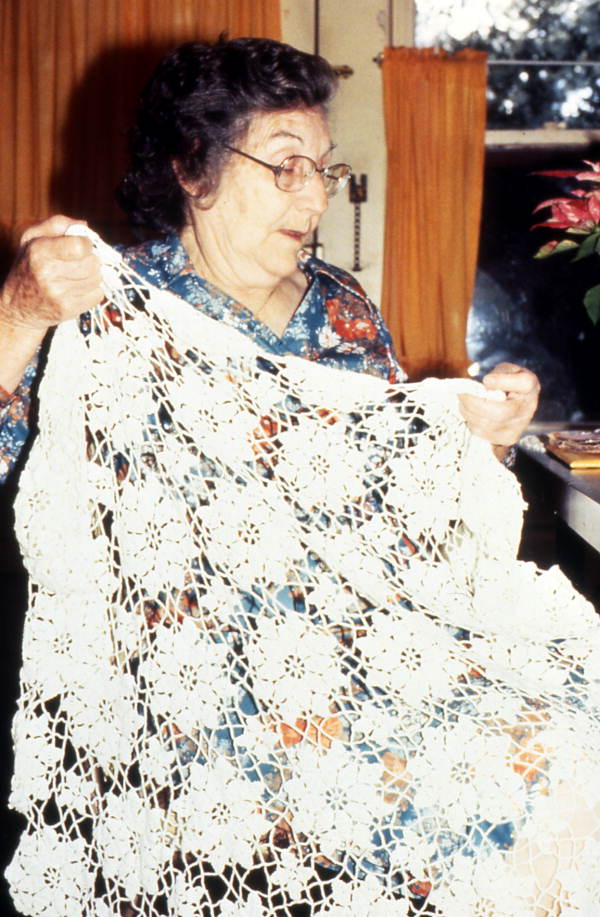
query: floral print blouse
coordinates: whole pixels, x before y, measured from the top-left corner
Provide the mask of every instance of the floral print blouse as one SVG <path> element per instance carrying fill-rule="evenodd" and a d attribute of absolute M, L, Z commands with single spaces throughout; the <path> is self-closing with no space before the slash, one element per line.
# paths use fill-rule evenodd
<path fill-rule="evenodd" d="M 133 268 L 149 283 L 178 295 L 206 314 L 235 328 L 252 338 L 260 346 L 274 354 L 293 354 L 337 368 L 372 374 L 396 383 L 406 377 L 396 358 L 390 334 L 377 307 L 371 302 L 358 282 L 349 274 L 301 251 L 299 255 L 299 266 L 309 280 L 307 290 L 284 332 L 280 337 L 254 316 L 250 310 L 198 276 L 179 238 L 172 234 L 163 240 L 150 241 L 124 251 L 124 256 Z M 37 374 L 38 360 L 37 356 L 28 367 L 17 390 L 11 395 L 0 388 L 0 482 L 5 480 L 15 464 L 29 435 L 29 419 L 32 391 Z"/>

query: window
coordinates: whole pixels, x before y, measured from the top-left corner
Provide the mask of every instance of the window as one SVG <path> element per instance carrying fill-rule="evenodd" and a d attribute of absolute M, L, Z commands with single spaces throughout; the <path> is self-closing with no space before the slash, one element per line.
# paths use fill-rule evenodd
<path fill-rule="evenodd" d="M 466 46 L 486 51 L 489 57 L 488 100 L 488 128 L 493 129 L 535 129 L 551 125 L 572 129 L 600 128 L 600 6 L 596 0 L 416 0 L 415 45 L 420 46 L 439 46 L 451 51 Z"/>
<path fill-rule="evenodd" d="M 539 170 L 577 167 L 583 159 L 600 161 L 600 4 L 597 0 L 416 0 L 415 45 L 440 46 L 450 51 L 466 46 L 486 51 L 489 55 L 487 152 L 478 268 L 467 338 L 469 353 L 486 371 L 503 359 L 529 366 L 539 375 L 543 388 L 537 420 L 572 420 L 600 418 L 600 394 L 597 383 L 597 355 L 600 350 L 600 326 L 593 326 L 582 305 L 583 292 L 598 281 L 600 260 L 595 257 L 574 266 L 567 256 L 537 262 L 532 255 L 549 236 L 542 230 L 530 231 L 534 206 L 546 197 L 559 196 L 568 190 L 555 181 L 531 174 Z M 560 129 L 547 130 L 549 123 Z"/>

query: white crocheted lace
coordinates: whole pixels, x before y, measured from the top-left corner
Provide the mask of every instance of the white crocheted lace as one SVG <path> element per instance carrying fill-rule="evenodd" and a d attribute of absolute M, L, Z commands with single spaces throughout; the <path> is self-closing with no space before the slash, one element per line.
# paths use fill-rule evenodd
<path fill-rule="evenodd" d="M 105 266 L 108 300 L 80 325 L 66 322 L 55 334 L 40 394 L 40 430 L 21 481 L 17 509 L 19 538 L 32 583 L 23 647 L 21 699 L 14 723 L 16 762 L 11 801 L 28 822 L 7 874 L 14 902 L 23 915 L 63 917 L 270 917 L 274 915 L 500 917 L 600 914 L 599 633 L 596 615 L 556 568 L 546 572 L 515 560 L 523 505 L 515 482 L 482 441 L 470 435 L 457 412 L 455 383 L 437 381 L 392 387 L 379 379 L 263 352 L 250 340 L 168 293 L 147 286 L 98 242 Z"/>

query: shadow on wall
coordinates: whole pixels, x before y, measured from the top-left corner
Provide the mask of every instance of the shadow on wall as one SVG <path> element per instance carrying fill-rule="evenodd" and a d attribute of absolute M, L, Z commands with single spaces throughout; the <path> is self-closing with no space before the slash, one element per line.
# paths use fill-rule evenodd
<path fill-rule="evenodd" d="M 51 181 L 50 198 L 53 211 L 86 220 L 110 243 L 131 242 L 132 238 L 123 216 L 114 199 L 114 191 L 123 173 L 127 160 L 127 136 L 133 120 L 137 98 L 159 61 L 173 45 L 173 43 L 117 47 L 101 53 L 88 69 L 81 83 L 77 85 L 72 94 Z"/>
<path fill-rule="evenodd" d="M 50 213 L 62 213 L 75 218 L 85 220 L 110 243 L 130 243 L 134 241 L 125 219 L 115 201 L 114 192 L 127 163 L 128 130 L 131 126 L 138 96 L 159 61 L 176 42 L 116 47 L 102 52 L 88 67 L 80 83 L 73 89 L 55 155 L 55 166 L 51 177 L 48 196 Z M 8 232 L 0 229 L 0 284 L 4 279 L 16 253 L 17 240 L 13 240 Z"/>

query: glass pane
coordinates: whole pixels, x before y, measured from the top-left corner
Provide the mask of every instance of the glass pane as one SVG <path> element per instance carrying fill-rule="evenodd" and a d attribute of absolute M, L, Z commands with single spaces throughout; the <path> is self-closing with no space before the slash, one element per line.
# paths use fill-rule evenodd
<path fill-rule="evenodd" d="M 538 373 L 542 386 L 538 420 L 598 420 L 600 416 L 600 387 L 598 383 L 598 355 L 600 351 L 600 324 L 593 325 L 582 304 L 585 291 L 598 282 L 598 258 L 587 258 L 575 264 L 568 255 L 536 261 L 534 254 L 540 246 L 556 234 L 544 229 L 531 230 L 534 207 L 546 198 L 563 195 L 567 189 L 558 180 L 532 174 L 536 170 L 578 168 L 580 154 L 571 150 L 510 148 L 487 151 L 478 268 L 467 338 L 469 356 L 480 363 L 484 373 L 503 359 L 526 366 Z M 591 154 L 591 159 L 600 159 L 597 148 Z"/>
<path fill-rule="evenodd" d="M 548 67 L 520 65 L 490 65 L 488 79 L 488 129 L 532 129 L 551 124 L 566 128 L 598 128 L 600 124 L 600 63 L 593 67 L 574 66 Z"/>
<path fill-rule="evenodd" d="M 450 51 L 470 47 L 487 51 L 490 60 L 488 100 L 488 127 L 493 128 L 535 128 L 551 122 L 572 128 L 600 127 L 600 4 L 595 0 L 416 0 L 416 45 L 421 46 L 438 46 Z M 560 61 L 581 62 L 560 67 L 493 64 L 505 60 L 530 61 Z"/>

